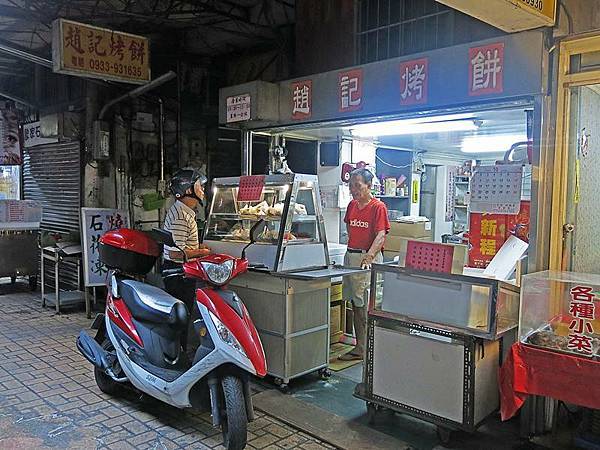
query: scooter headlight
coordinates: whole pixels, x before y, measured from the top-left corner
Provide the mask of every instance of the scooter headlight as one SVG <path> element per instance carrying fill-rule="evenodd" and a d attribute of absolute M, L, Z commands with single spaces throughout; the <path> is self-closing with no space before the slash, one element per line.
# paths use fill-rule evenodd
<path fill-rule="evenodd" d="M 228 260 L 220 264 L 213 263 L 205 261 L 201 262 L 201 264 L 208 277 L 212 283 L 219 285 L 225 284 L 230 278 L 232 273 L 234 262 L 233 260 Z"/>
<path fill-rule="evenodd" d="M 222 341 L 224 342 L 244 355 L 246 355 L 244 350 L 235 337 L 225 325 L 211 312 L 209 312 L 211 319 L 214 324 L 218 334 Z"/>

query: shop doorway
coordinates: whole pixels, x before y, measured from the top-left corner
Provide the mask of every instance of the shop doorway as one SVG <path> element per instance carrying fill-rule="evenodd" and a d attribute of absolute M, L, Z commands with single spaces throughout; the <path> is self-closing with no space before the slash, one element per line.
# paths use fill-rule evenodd
<path fill-rule="evenodd" d="M 597 175 L 600 171 L 600 71 L 600 36 L 596 36 L 564 42 L 561 47 L 557 117 L 556 151 L 554 160 L 553 211 L 550 265 L 551 269 L 591 273 L 600 273 L 600 249 L 594 243 L 600 223 L 600 212 L 598 208 Z"/>

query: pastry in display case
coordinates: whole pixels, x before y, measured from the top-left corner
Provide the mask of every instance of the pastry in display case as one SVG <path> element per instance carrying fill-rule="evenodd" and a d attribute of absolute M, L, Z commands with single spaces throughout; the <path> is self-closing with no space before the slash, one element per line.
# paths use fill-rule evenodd
<path fill-rule="evenodd" d="M 581 357 L 600 359 L 600 276 L 594 274 L 554 271 L 544 271 L 525 275 L 522 278 L 519 332 L 519 338 L 522 344 Z"/>
<path fill-rule="evenodd" d="M 252 226 L 260 222 L 255 234 L 257 243 L 247 249 L 247 256 L 251 265 L 275 272 L 286 271 L 311 267 L 326 267 L 328 262 L 326 240 L 320 202 L 317 176 L 301 174 L 279 174 L 260 176 L 221 178 L 215 179 L 213 183 L 213 197 L 204 237 L 204 242 L 216 252 L 239 256 L 243 248 L 249 241 L 249 233 Z"/>

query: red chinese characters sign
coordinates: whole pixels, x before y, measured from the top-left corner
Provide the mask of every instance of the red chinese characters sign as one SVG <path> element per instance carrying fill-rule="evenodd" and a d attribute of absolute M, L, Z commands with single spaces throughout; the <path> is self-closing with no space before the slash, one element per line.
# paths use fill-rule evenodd
<path fill-rule="evenodd" d="M 307 119 L 311 117 L 312 103 L 312 80 L 305 80 L 291 83 L 292 99 L 292 113 L 291 117 L 294 119 Z"/>
<path fill-rule="evenodd" d="M 427 103 L 428 95 L 428 85 L 429 81 L 428 72 L 428 57 L 415 60 L 405 61 L 400 64 L 400 105 L 414 105 Z"/>
<path fill-rule="evenodd" d="M 473 96 L 502 93 L 503 91 L 504 53 L 504 43 L 497 43 L 480 47 L 469 48 L 469 95 Z"/>
<path fill-rule="evenodd" d="M 360 110 L 362 107 L 363 69 L 349 70 L 351 71 L 340 72 L 338 76 L 338 87 L 339 107 L 339 111 L 343 112 Z"/>
<path fill-rule="evenodd" d="M 469 267 L 485 268 L 496 254 L 507 238 L 506 233 L 506 215 L 500 214 L 494 214 L 470 213 L 469 238 Z"/>
<path fill-rule="evenodd" d="M 59 73 L 142 84 L 150 80 L 149 49 L 149 42 L 145 37 L 109 30 L 62 19 L 57 19 L 53 24 L 53 71 Z"/>
<path fill-rule="evenodd" d="M 594 330 L 592 322 L 595 318 L 595 295 L 592 287 L 583 286 L 577 285 L 570 290 L 570 294 L 569 313 L 572 320 L 569 325 L 569 331 L 567 348 L 568 349 L 586 356 L 591 356 L 594 352 L 592 346 L 592 336 Z"/>
<path fill-rule="evenodd" d="M 469 248 L 468 267 L 485 268 L 489 264 L 500 248 L 512 234 L 525 242 L 529 242 L 530 214 L 530 201 L 521 201 L 520 209 L 518 215 L 472 213 L 469 214 L 470 225 L 469 226 Z"/>

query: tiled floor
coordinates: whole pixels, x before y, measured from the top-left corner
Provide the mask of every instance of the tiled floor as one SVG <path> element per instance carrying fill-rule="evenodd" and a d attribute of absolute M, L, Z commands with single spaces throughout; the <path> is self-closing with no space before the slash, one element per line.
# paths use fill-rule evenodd
<path fill-rule="evenodd" d="M 212 427 L 209 413 L 179 410 L 151 399 L 139 399 L 134 393 L 124 398 L 112 398 L 100 392 L 95 383 L 91 366 L 79 353 L 75 346 L 75 338 L 81 329 L 89 327 L 90 322 L 81 311 L 58 315 L 50 308 L 41 308 L 38 294 L 28 293 L 24 285 L 14 288 L 0 283 L 0 449 L 44 449 L 48 448 L 91 449 L 192 449 L 223 448 L 220 432 Z M 274 418 L 257 411 L 257 420 L 249 425 L 248 448 L 271 449 L 311 449 L 332 448 L 310 436 L 286 425 Z"/>

